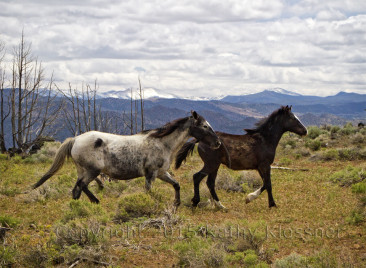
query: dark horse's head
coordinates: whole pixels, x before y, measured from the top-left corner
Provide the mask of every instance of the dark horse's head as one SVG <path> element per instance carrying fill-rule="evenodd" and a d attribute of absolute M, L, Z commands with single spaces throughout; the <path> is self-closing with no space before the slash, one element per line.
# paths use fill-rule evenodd
<path fill-rule="evenodd" d="M 144 132 L 151 132 L 150 137 L 161 138 L 170 134 L 174 131 L 178 129 L 182 131 L 188 129 L 189 136 L 193 137 L 199 142 L 203 142 L 209 146 L 213 149 L 217 149 L 221 145 L 221 141 L 207 121 L 195 111 L 191 111 L 191 116 L 183 118 L 178 119 L 168 123 L 162 127 L 152 131 L 150 129 Z"/>
<path fill-rule="evenodd" d="M 281 107 L 282 112 L 284 117 L 284 129 L 285 131 L 289 131 L 297 134 L 301 136 L 303 136 L 307 135 L 307 130 L 306 128 L 301 122 L 297 116 L 293 114 L 291 110 L 292 106 L 288 106 L 288 104 L 285 108 L 285 106 Z"/>
<path fill-rule="evenodd" d="M 196 112 L 195 111 L 191 111 L 192 116 L 189 118 L 193 121 L 189 129 L 189 134 L 193 137 L 198 141 L 202 142 L 208 145 L 213 149 L 216 149 L 220 147 L 221 143 L 220 139 L 218 137 L 208 122 L 200 115 Z"/>
<path fill-rule="evenodd" d="M 273 126 L 280 126 L 282 130 L 282 133 L 289 131 L 297 134 L 303 136 L 307 134 L 307 128 L 302 124 L 297 116 L 293 114 L 291 110 L 292 106 L 283 106 L 279 109 L 275 111 L 270 115 L 266 118 L 263 119 L 256 124 L 257 127 L 253 129 L 244 129 L 249 133 L 255 133 L 259 132 L 261 133 L 265 133 L 272 129 Z"/>

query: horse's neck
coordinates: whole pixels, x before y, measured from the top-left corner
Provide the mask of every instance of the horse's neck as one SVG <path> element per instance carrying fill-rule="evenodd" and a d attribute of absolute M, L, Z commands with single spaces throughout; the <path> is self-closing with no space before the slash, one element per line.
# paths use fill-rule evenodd
<path fill-rule="evenodd" d="M 183 130 L 177 130 L 170 134 L 162 138 L 162 142 L 164 143 L 166 147 L 168 147 L 171 153 L 171 155 L 175 155 L 178 150 L 182 147 L 189 137 L 189 130 L 187 129 Z"/>
<path fill-rule="evenodd" d="M 267 142 L 267 143 L 271 145 L 274 150 L 276 149 L 278 145 L 281 138 L 285 131 L 283 129 L 280 125 L 273 125 L 271 128 L 266 131 L 264 131 L 265 135 L 265 139 Z"/>

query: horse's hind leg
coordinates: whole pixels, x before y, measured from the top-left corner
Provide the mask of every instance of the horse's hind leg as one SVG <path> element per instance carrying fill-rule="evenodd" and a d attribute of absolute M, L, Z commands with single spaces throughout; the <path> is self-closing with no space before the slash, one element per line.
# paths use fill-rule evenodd
<path fill-rule="evenodd" d="M 215 182 L 217 175 L 217 170 L 208 175 L 207 181 L 206 183 L 210 191 L 211 196 L 214 202 L 214 204 L 216 208 L 226 210 L 226 207 L 221 204 L 215 190 Z"/>
<path fill-rule="evenodd" d="M 100 171 L 96 170 L 89 171 L 85 171 L 80 168 L 79 167 L 78 172 L 79 177 L 75 186 L 73 190 L 72 189 L 73 199 L 79 199 L 82 191 L 86 194 L 91 202 L 95 203 L 99 203 L 99 200 L 92 194 L 88 188 L 89 183 L 95 179 L 99 175 Z"/>
<path fill-rule="evenodd" d="M 273 198 L 272 191 L 271 179 L 270 175 L 271 169 L 269 165 L 267 166 L 259 166 L 258 171 L 263 181 L 263 186 L 255 191 L 255 192 L 249 194 L 246 199 L 246 203 L 248 203 L 252 201 L 258 197 L 264 190 L 267 190 L 268 195 L 269 207 L 271 207 L 276 206 L 275 202 Z"/>
<path fill-rule="evenodd" d="M 97 182 L 99 190 L 103 190 L 104 188 L 103 182 L 97 177 L 95 180 Z"/>
<path fill-rule="evenodd" d="M 73 200 L 74 199 L 76 200 L 80 198 L 82 190 L 82 185 L 81 187 L 82 181 L 82 177 L 79 177 L 72 191 Z"/>
<path fill-rule="evenodd" d="M 180 186 L 178 182 L 172 178 L 172 176 L 167 172 L 165 172 L 165 173 L 157 178 L 161 179 L 163 181 L 167 182 L 173 186 L 175 190 L 175 197 L 174 206 L 177 208 L 180 204 Z"/>
<path fill-rule="evenodd" d="M 276 205 L 272 194 L 271 175 L 271 168 L 269 164 L 268 166 L 260 167 L 258 169 L 261 176 L 264 182 L 264 188 L 267 190 L 268 196 L 269 207 L 276 207 Z"/>

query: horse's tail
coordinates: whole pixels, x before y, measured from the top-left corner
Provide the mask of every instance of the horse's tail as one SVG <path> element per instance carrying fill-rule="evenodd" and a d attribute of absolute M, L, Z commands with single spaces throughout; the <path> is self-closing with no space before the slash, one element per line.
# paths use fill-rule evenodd
<path fill-rule="evenodd" d="M 33 189 L 35 189 L 42 185 L 42 184 L 57 172 L 63 165 L 66 157 L 71 157 L 71 150 L 74 144 L 75 140 L 75 138 L 70 138 L 66 139 L 58 150 L 55 157 L 52 165 L 50 168 L 37 183 L 33 185 Z"/>
<path fill-rule="evenodd" d="M 175 164 L 175 169 L 177 169 L 181 166 L 182 162 L 186 159 L 189 153 L 193 154 L 193 152 L 195 145 L 198 141 L 199 140 L 194 139 L 193 140 L 188 142 L 184 144 L 177 154 Z"/>

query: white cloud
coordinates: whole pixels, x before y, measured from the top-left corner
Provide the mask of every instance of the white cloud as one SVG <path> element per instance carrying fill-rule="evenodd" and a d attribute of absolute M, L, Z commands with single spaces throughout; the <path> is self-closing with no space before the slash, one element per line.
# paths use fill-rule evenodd
<path fill-rule="evenodd" d="M 17 44 L 23 27 L 28 41 L 32 42 L 34 54 L 42 60 L 49 74 L 53 69 L 59 85 L 92 83 L 97 77 L 101 90 L 123 89 L 137 86 L 137 76 L 141 77 L 143 85 L 179 95 L 209 95 L 236 94 L 278 86 L 306 94 L 328 95 L 343 90 L 365 92 L 366 45 L 366 4 L 361 1 L 248 1 L 148 1 L 40 1 L 14 1 L 0 2 L 0 39 L 6 42 L 9 48 Z"/>

